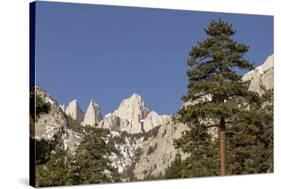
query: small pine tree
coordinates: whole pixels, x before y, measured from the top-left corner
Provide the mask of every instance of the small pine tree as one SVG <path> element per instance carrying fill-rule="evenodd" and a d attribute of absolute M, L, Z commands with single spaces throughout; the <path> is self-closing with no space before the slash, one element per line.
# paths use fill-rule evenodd
<path fill-rule="evenodd" d="M 176 154 L 175 160 L 174 160 L 171 164 L 165 171 L 165 178 L 167 179 L 171 179 L 182 178 L 182 171 L 184 166 L 183 165 L 182 159 L 180 154 Z"/>
<path fill-rule="evenodd" d="M 109 153 L 108 147 L 105 141 L 108 134 L 109 136 L 109 131 L 104 129 L 98 128 L 87 128 L 86 133 L 76 152 L 77 156 L 74 163 L 73 167 L 74 179 L 73 179 L 75 184 L 86 184 L 99 183 L 114 182 L 119 181 L 120 177 L 116 169 L 111 166 L 111 162 L 108 157 L 110 152 Z"/>
<path fill-rule="evenodd" d="M 57 144 L 55 149 L 51 151 L 51 154 L 49 159 L 46 163 L 42 164 L 37 164 L 36 167 L 36 186 L 39 187 L 53 186 L 70 185 L 73 183 L 72 180 L 73 176 L 71 170 L 71 166 L 70 162 L 67 161 L 67 151 L 63 149 L 63 144 L 60 140 Z"/>

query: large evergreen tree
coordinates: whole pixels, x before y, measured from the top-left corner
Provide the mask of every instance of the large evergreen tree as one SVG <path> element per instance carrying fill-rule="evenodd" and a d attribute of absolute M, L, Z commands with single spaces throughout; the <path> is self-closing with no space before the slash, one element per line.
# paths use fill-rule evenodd
<path fill-rule="evenodd" d="M 192 48 L 189 54 L 189 58 L 187 63 L 189 67 L 187 74 L 189 78 L 188 89 L 188 95 L 183 97 L 185 104 L 177 114 L 177 120 L 186 124 L 191 124 L 191 129 L 196 129 L 196 132 L 203 133 L 212 128 L 218 131 L 220 155 L 220 175 L 226 175 L 225 152 L 225 131 L 233 122 L 237 122 L 245 110 L 237 104 L 233 103 L 233 100 L 241 98 L 248 103 L 256 100 L 257 96 L 255 93 L 248 91 L 248 83 L 241 81 L 242 71 L 250 70 L 254 67 L 249 61 L 244 58 L 244 54 L 248 51 L 249 47 L 247 45 L 236 42 L 233 38 L 233 36 L 236 32 L 230 24 L 221 20 L 216 21 L 212 21 L 205 31 L 208 37 L 204 40 Z M 187 135 L 182 136 L 187 138 Z M 200 140 L 205 140 L 201 138 Z"/>

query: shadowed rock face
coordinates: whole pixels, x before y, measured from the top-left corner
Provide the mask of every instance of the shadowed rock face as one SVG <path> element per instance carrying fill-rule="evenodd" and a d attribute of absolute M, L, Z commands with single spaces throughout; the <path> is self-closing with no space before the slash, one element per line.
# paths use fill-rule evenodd
<path fill-rule="evenodd" d="M 268 57 L 264 63 L 253 70 L 245 74 L 242 78 L 243 81 L 250 81 L 249 90 L 254 91 L 261 95 L 262 93 L 263 95 L 265 88 L 266 90 L 273 89 L 274 79 L 274 56 L 272 55 Z"/>
<path fill-rule="evenodd" d="M 77 122 L 82 122 L 84 118 L 84 113 L 80 107 L 77 100 L 75 99 L 76 100 L 72 100 L 68 105 L 65 110 L 66 115 L 68 115 L 72 117 L 73 119 L 79 121 Z"/>

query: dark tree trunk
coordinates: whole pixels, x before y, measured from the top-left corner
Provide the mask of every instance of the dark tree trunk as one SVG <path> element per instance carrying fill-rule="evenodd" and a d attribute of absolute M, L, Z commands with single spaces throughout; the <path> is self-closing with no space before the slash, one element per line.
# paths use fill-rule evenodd
<path fill-rule="evenodd" d="M 220 134 L 220 175 L 223 176 L 225 175 L 225 168 L 226 170 L 225 165 L 225 120 L 224 118 L 220 118 L 220 132 L 219 130 Z"/>

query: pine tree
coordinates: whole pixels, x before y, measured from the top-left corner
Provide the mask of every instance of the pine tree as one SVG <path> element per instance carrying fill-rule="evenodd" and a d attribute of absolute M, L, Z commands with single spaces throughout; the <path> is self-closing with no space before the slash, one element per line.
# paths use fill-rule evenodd
<path fill-rule="evenodd" d="M 217 140 L 213 140 L 211 134 L 205 129 L 198 126 L 184 133 L 183 137 L 175 141 L 176 148 L 182 148 L 182 151 L 188 154 L 188 156 L 185 160 L 185 166 L 182 172 L 184 177 L 190 177 L 209 176 L 218 175 L 218 169 L 219 167 L 217 149 L 218 149 L 217 144 Z"/>
<path fill-rule="evenodd" d="M 240 121 L 232 124 L 232 126 L 226 134 L 228 141 L 228 145 L 231 150 L 230 152 L 231 154 L 229 169 L 232 174 L 264 173 L 273 172 L 273 91 L 267 91 L 262 97 L 261 95 L 259 106 L 257 107 L 252 106 L 250 111 L 243 112 L 243 115 L 240 115 Z"/>
<path fill-rule="evenodd" d="M 109 136 L 109 130 L 98 128 L 86 128 L 86 133 L 76 152 L 77 156 L 73 165 L 74 180 L 74 184 L 86 184 L 99 183 L 114 182 L 119 181 L 120 176 L 115 168 L 111 166 L 111 162 L 109 158 L 110 153 L 109 148 L 105 140 L 108 134 Z"/>
<path fill-rule="evenodd" d="M 168 179 L 182 178 L 182 172 L 184 165 L 183 167 L 183 162 L 180 154 L 176 154 L 175 160 L 171 163 L 171 164 L 165 171 L 165 178 Z"/>
<path fill-rule="evenodd" d="M 263 127 L 263 132 L 261 136 L 260 135 L 260 140 L 263 148 L 261 151 L 261 156 L 263 157 L 260 162 L 260 169 L 259 173 L 272 173 L 274 169 L 273 158 L 273 140 L 274 142 L 273 134 L 274 114 L 274 106 L 273 108 L 274 100 L 274 94 L 273 90 L 269 90 L 264 93 L 262 97 L 263 97 L 262 111 L 260 113 Z"/>
<path fill-rule="evenodd" d="M 59 140 L 54 140 L 57 142 L 56 145 L 55 149 L 53 149 L 47 157 L 50 156 L 50 157 L 47 162 L 42 163 L 42 161 L 36 165 L 36 187 L 56 186 L 69 185 L 73 184 L 72 177 L 73 179 L 73 177 L 71 169 L 71 165 L 69 161 L 67 161 L 67 151 L 65 150 L 64 149 L 62 140 L 57 139 Z M 45 155 L 47 154 L 43 154 L 41 156 Z"/>
<path fill-rule="evenodd" d="M 183 106 L 177 114 L 176 119 L 181 122 L 187 124 L 191 124 L 191 130 L 196 129 L 198 133 L 202 132 L 202 133 L 211 128 L 218 129 L 220 158 L 220 175 L 226 175 L 225 152 L 225 130 L 234 122 L 238 120 L 244 109 L 238 106 L 233 100 L 241 98 L 249 103 L 257 99 L 257 94 L 248 91 L 248 83 L 241 81 L 241 73 L 244 71 L 253 69 L 253 65 L 249 61 L 244 58 L 244 54 L 248 51 L 249 47 L 247 45 L 236 42 L 232 37 L 236 32 L 230 24 L 221 20 L 216 21 L 212 21 L 205 31 L 208 37 L 191 49 L 187 63 L 189 67 L 187 74 L 189 78 L 188 89 L 188 95 L 184 96 L 183 100 L 187 105 Z M 199 139 L 204 141 L 204 135 L 202 135 L 203 138 Z"/>

